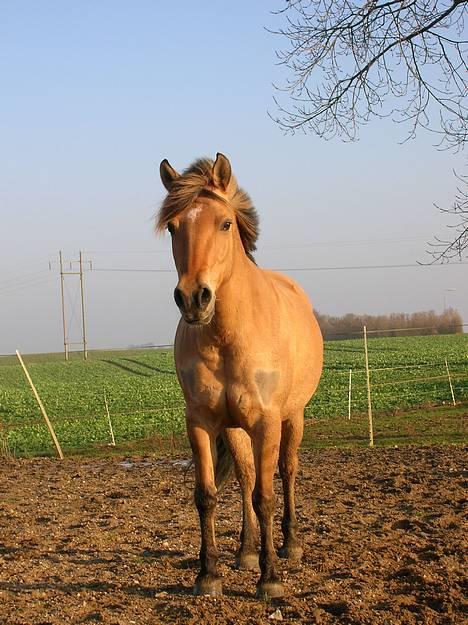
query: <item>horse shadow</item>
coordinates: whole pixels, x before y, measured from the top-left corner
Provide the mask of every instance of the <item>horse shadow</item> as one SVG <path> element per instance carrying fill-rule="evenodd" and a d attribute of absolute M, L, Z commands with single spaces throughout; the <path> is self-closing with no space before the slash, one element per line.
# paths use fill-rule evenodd
<path fill-rule="evenodd" d="M 120 363 L 115 360 L 107 359 L 103 359 L 102 362 L 104 362 L 122 370 L 128 373 L 129 373 L 143 377 L 151 377 L 151 374 L 144 372 L 139 371 L 135 369 Z"/>
<path fill-rule="evenodd" d="M 125 362 L 120 362 L 115 359 L 103 359 L 102 362 L 109 364 L 126 372 L 143 377 L 152 377 L 156 373 L 161 373 L 165 375 L 176 375 L 175 371 L 170 370 L 152 366 L 148 365 L 137 360 L 126 358 L 120 358 L 119 360 Z M 130 366 L 124 363 L 126 362 L 150 370 L 155 373 L 149 373 L 145 371 L 141 371 L 133 366 Z"/>
<path fill-rule="evenodd" d="M 33 581 L 0 580 L 0 592 L 4 591 L 10 593 L 18 595 L 28 594 L 35 591 L 49 591 L 63 593 L 68 595 L 88 591 L 95 593 L 109 593 L 122 592 L 129 596 L 137 596 L 141 598 L 157 598 L 167 595 L 175 597 L 188 597 L 193 595 L 193 585 L 184 581 L 167 583 L 161 580 L 153 586 L 128 583 L 123 585 L 118 581 L 105 581 L 97 579 L 90 579 L 86 581 L 65 581 L 58 575 L 52 575 L 45 580 Z M 87 549 L 65 548 L 54 552 L 42 554 L 41 558 L 57 563 L 57 558 L 64 555 L 68 557 L 68 561 L 73 564 L 83 565 L 92 569 L 98 564 L 117 565 L 122 559 L 118 550 L 107 551 L 101 555 Z M 181 549 L 159 548 L 147 548 L 139 553 L 137 561 L 143 566 L 161 558 L 170 558 L 172 567 L 181 570 L 193 570 L 194 576 L 198 568 L 199 560 L 195 557 L 184 557 L 184 553 Z M 24 547 L 16 547 L 0 543 L 0 555 L 14 557 L 29 550 Z M 236 587 L 232 588 L 226 584 L 224 591 L 225 596 L 241 598 L 250 598 L 252 593 Z M 232 569 L 236 568 L 232 562 Z"/>
<path fill-rule="evenodd" d="M 174 370 L 164 369 L 161 368 L 156 366 L 151 366 L 147 364 L 134 359 L 126 358 L 121 359 L 131 363 L 139 365 L 141 367 L 160 373 L 170 375 L 176 375 L 176 372 Z"/>

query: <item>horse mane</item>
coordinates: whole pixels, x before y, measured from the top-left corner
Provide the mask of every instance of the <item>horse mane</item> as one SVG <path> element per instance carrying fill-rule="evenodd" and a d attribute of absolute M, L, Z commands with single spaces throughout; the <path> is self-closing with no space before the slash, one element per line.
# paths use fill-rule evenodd
<path fill-rule="evenodd" d="M 219 201 L 227 203 L 234 211 L 244 249 L 249 258 L 253 260 L 252 254 L 256 249 L 256 243 L 259 233 L 259 221 L 257 212 L 248 194 L 235 183 L 235 190 L 231 197 L 226 199 L 217 193 L 212 177 L 213 161 L 208 158 L 202 158 L 197 160 L 184 171 L 181 176 L 174 180 L 170 191 L 162 203 L 156 221 L 156 231 L 160 232 L 166 228 L 170 220 L 185 210 L 200 196 L 210 197 Z"/>

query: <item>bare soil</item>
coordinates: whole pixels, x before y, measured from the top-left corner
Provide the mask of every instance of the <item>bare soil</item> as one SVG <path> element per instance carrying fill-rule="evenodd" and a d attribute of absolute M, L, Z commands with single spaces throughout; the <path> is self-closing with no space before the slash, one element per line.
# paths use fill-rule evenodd
<path fill-rule="evenodd" d="M 286 598 L 267 603 L 254 599 L 256 573 L 235 571 L 233 565 L 239 529 L 240 503 L 237 485 L 232 482 L 220 496 L 217 526 L 224 593 L 223 598 L 192 597 L 192 584 L 196 574 L 199 543 L 198 518 L 192 502 L 193 473 L 184 474 L 184 463 L 151 458 L 80 460 L 3 460 L 0 469 L 0 624 L 10 625 L 107 624 L 117 625 L 170 624 L 232 625 L 282 623 L 402 625 L 463 623 L 467 608 L 465 567 L 466 541 L 466 446 L 446 446 L 348 450 L 332 449 L 302 452 L 297 494 L 305 561 L 293 570 L 281 561 L 281 568 L 286 587 Z M 281 495 L 278 491 L 276 537 L 278 545 Z"/>

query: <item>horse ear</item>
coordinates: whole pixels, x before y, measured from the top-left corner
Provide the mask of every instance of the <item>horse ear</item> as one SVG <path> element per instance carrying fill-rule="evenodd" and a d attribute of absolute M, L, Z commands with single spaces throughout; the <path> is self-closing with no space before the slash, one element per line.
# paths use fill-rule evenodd
<path fill-rule="evenodd" d="M 174 181 L 181 175 L 175 170 L 173 168 L 169 163 L 167 159 L 164 159 L 160 165 L 160 176 L 163 184 L 167 191 L 170 192 Z"/>
<path fill-rule="evenodd" d="M 229 160 L 222 153 L 217 153 L 216 160 L 213 166 L 212 173 L 212 179 L 214 186 L 220 188 L 223 192 L 227 191 L 232 176 L 231 173 L 231 166 Z"/>

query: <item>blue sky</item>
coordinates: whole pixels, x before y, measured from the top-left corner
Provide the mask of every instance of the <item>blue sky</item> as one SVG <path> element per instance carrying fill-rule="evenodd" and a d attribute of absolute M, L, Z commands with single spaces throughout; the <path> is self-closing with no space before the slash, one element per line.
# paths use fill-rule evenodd
<path fill-rule="evenodd" d="M 74 258 L 81 248 L 98 268 L 172 268 L 167 239 L 154 237 L 152 218 L 164 193 L 157 174 L 159 163 L 165 157 L 179 170 L 201 155 L 214 156 L 218 150 L 228 155 L 240 184 L 251 194 L 260 214 L 262 231 L 257 256 L 260 265 L 279 268 L 399 264 L 427 260 L 426 241 L 445 232 L 445 219 L 432 204 L 450 205 L 457 185 L 451 169 L 463 170 L 463 156 L 435 150 L 432 137 L 419 133 L 416 140 L 401 144 L 407 133 L 387 120 L 375 120 L 362 130 L 358 143 L 326 142 L 312 135 L 285 136 L 267 114 L 275 112 L 273 83 L 284 79 L 284 70 L 276 65 L 275 50 L 284 44 L 264 27 L 278 28 L 283 18 L 270 13 L 283 5 L 280 1 L 175 3 L 99 1 L 62 2 L 2 1 L 0 8 L 0 202 L 2 221 L 0 236 L 0 353 L 60 350 L 61 342 L 59 278 L 47 265 L 62 249 L 66 258 Z M 329 314 L 441 310 L 445 302 L 458 308 L 468 322 L 467 265 L 427 268 L 290 272 L 308 291 L 316 308 Z M 94 271 L 85 274 L 90 347 L 112 347 L 149 342 L 170 343 L 178 316 L 172 300 L 175 274 Z M 71 339 L 79 337 L 76 308 L 77 281 L 68 278 L 67 301 Z"/>

